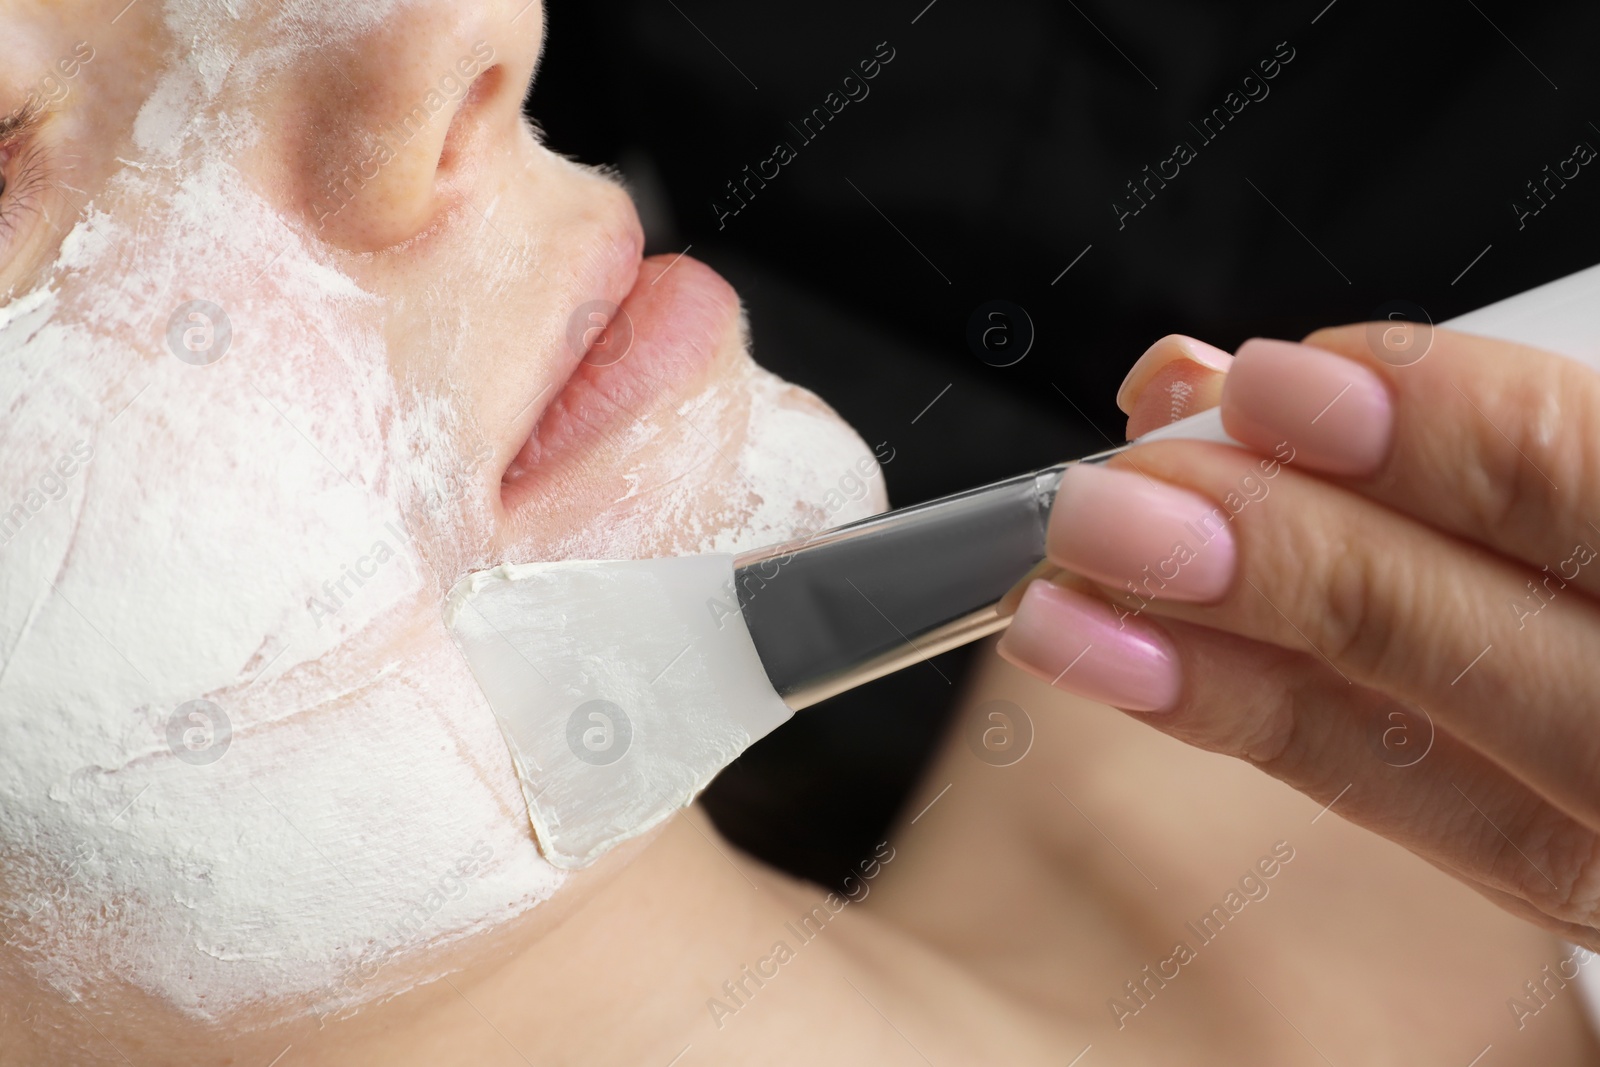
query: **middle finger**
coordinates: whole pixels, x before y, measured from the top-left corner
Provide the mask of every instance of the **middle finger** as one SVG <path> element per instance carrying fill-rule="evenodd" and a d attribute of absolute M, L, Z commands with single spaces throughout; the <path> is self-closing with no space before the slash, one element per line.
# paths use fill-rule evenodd
<path fill-rule="evenodd" d="M 1422 704 L 1448 729 L 1591 827 L 1600 828 L 1600 791 L 1593 786 L 1600 763 L 1600 730 L 1594 729 L 1593 696 L 1600 684 L 1600 607 L 1579 592 L 1541 584 L 1549 577 L 1476 545 L 1451 537 L 1344 488 L 1234 448 L 1194 442 L 1161 442 L 1141 447 L 1105 466 L 1070 467 L 1062 482 L 1051 518 L 1049 548 L 1052 562 L 1102 584 L 1125 617 L 1146 612 L 1180 618 L 1284 647 L 1315 653 L 1348 679 Z"/>

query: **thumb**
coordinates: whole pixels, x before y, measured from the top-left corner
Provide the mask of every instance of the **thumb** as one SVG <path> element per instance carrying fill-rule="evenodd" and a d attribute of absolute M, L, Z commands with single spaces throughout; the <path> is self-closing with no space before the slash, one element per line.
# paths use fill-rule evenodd
<path fill-rule="evenodd" d="M 1119 389 L 1116 400 L 1120 409 L 1129 416 L 1126 433 L 1130 440 L 1185 417 L 1216 406 L 1220 403 L 1223 382 L 1234 357 L 1222 350 L 1188 336 L 1174 334 L 1163 337 L 1150 347 L 1133 366 Z"/>

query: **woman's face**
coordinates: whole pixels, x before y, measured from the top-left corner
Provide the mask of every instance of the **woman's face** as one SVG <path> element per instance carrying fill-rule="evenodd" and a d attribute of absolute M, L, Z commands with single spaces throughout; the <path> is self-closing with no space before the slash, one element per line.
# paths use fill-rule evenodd
<path fill-rule="evenodd" d="M 292 1012 L 341 1013 L 440 972 L 439 953 L 520 921 L 553 895 L 579 893 L 535 849 L 504 740 L 440 619 L 441 596 L 467 571 L 507 561 L 626 557 L 748 548 L 877 509 L 882 491 L 840 506 L 837 493 L 866 448 L 825 406 L 751 364 L 735 294 L 691 258 L 640 260 L 640 223 L 618 183 L 543 148 L 519 110 L 542 45 L 540 3 L 436 0 L 0 0 L 0 161 L 0 885 L 0 1025 L 47 1021 L 79 1001 L 123 997 L 175 1018 L 250 1026 Z"/>

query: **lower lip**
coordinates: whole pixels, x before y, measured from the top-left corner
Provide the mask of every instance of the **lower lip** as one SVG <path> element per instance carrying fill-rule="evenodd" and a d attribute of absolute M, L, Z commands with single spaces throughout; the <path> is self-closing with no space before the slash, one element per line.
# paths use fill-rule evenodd
<path fill-rule="evenodd" d="M 638 422 L 639 412 L 660 396 L 673 395 L 708 368 L 738 320 L 739 302 L 734 289 L 712 269 L 687 256 L 649 258 L 643 261 L 636 283 L 607 327 L 554 398 L 544 408 L 529 437 L 503 476 L 503 494 L 509 507 L 531 491 L 543 472 L 604 439 L 614 424 Z"/>

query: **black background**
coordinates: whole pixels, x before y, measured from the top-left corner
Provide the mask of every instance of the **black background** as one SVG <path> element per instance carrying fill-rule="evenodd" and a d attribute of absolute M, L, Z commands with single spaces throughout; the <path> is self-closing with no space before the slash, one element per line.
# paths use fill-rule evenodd
<path fill-rule="evenodd" d="M 751 313 L 757 361 L 827 398 L 873 445 L 886 441 L 896 455 L 884 472 L 897 507 L 1122 442 L 1114 391 L 1130 365 L 1161 334 L 1185 332 L 1231 350 L 1251 335 L 1296 338 L 1321 325 L 1364 320 L 1392 300 L 1412 301 L 1436 323 L 1600 261 L 1600 159 L 1588 165 L 1520 226 L 1513 202 L 1583 142 L 1600 150 L 1600 4 L 1468 0 L 1400 5 L 1367 0 L 1196 4 L 1126 0 L 744 3 L 733 0 L 549 0 L 546 58 L 528 108 L 555 149 L 583 162 L 617 167 L 639 200 L 653 254 L 691 250 L 738 286 Z M 956 689 L 920 666 L 804 712 L 719 777 L 705 801 L 725 833 L 755 854 L 827 884 L 872 850 L 941 733 Z M 983 363 L 966 342 L 969 317 L 995 298 L 1025 308 L 1036 335 L 1026 359 L 1003 369 Z M 884 43 L 895 58 L 808 144 L 792 129 Z M 1209 144 L 1194 129 L 1259 63 L 1291 48 L 1294 56 Z M 1121 226 L 1112 202 L 1185 140 L 1198 156 Z M 721 226 L 714 205 L 783 140 L 798 156 Z M 958 680 L 970 653 L 941 658 L 942 674 Z"/>

